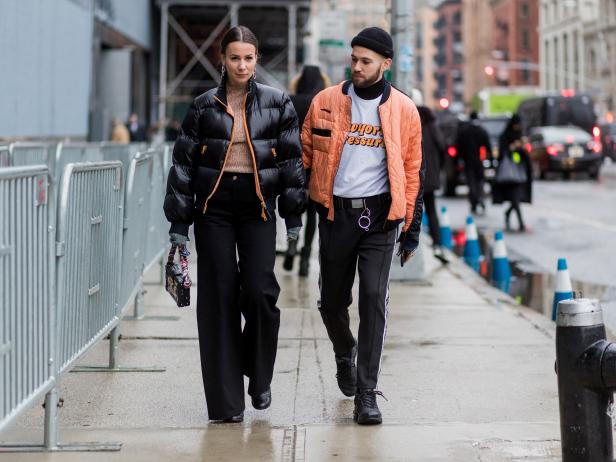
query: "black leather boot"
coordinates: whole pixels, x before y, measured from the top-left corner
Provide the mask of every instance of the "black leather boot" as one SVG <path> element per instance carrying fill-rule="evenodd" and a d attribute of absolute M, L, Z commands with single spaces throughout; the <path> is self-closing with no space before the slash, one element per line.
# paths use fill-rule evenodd
<path fill-rule="evenodd" d="M 288 247 L 285 256 L 283 264 L 283 268 L 288 271 L 292 271 L 293 267 L 294 259 L 297 253 L 297 240 L 293 240 L 288 243 Z"/>
<path fill-rule="evenodd" d="M 340 389 L 344 395 L 349 397 L 354 395 L 357 387 L 357 370 L 356 366 L 357 346 L 356 344 L 349 354 L 344 356 L 336 355 L 335 358 L 337 369 L 336 378 Z"/>
<path fill-rule="evenodd" d="M 252 404 L 255 409 L 259 410 L 263 410 L 268 408 L 271 404 L 272 399 L 271 392 L 271 387 L 269 389 L 262 393 L 258 395 L 252 397 Z"/>
<path fill-rule="evenodd" d="M 361 389 L 363 390 L 358 390 L 355 396 L 355 407 L 353 416 L 353 420 L 361 425 L 376 425 L 382 423 L 382 416 L 377 404 L 376 397 L 378 395 L 384 397 L 382 393 L 373 389 Z"/>

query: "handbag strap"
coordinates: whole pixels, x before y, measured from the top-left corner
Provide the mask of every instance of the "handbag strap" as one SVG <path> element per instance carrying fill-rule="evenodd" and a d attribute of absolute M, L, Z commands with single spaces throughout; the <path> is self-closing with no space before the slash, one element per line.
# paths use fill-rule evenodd
<path fill-rule="evenodd" d="M 182 273 L 183 279 L 183 284 L 186 289 L 192 286 L 192 282 L 189 275 L 188 262 L 188 257 L 190 253 L 186 245 L 183 244 L 181 245 L 172 244 L 169 252 L 168 257 L 167 264 L 173 264 L 176 251 L 179 249 L 179 253 L 180 265 Z"/>

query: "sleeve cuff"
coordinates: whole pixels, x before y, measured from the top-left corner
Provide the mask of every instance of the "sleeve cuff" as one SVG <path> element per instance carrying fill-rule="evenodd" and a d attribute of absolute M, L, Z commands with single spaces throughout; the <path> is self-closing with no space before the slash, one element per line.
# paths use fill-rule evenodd
<path fill-rule="evenodd" d="M 297 227 L 301 227 L 302 225 L 301 215 L 294 214 L 287 216 L 285 219 L 286 229 L 289 229 Z"/>
<path fill-rule="evenodd" d="M 188 232 L 189 230 L 190 224 L 177 222 L 171 223 L 171 224 L 169 233 L 176 233 L 184 236 L 188 236 Z"/>

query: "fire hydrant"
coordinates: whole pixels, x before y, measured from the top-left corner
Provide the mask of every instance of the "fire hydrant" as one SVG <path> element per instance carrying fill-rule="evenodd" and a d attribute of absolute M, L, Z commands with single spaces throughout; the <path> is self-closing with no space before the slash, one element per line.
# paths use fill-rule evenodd
<path fill-rule="evenodd" d="M 613 393 L 616 388 L 616 345 L 606 340 L 606 334 L 601 307 L 597 301 L 584 298 L 559 301 L 556 323 L 556 370 L 558 379 L 562 456 L 563 462 L 613 462 L 612 420 L 610 414 L 613 401 Z"/>

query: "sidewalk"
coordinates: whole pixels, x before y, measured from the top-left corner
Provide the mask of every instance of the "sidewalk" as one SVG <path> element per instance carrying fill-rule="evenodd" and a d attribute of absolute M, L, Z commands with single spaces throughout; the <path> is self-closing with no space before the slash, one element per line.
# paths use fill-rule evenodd
<path fill-rule="evenodd" d="M 111 453 L 0 454 L 0 462 L 41 461 L 91 462 L 96 461 L 247 461 L 258 460 L 293 461 L 389 460 L 400 461 L 557 461 L 560 457 L 557 390 L 554 369 L 554 327 L 549 320 L 529 310 L 509 305 L 506 298 L 457 261 L 445 270 L 425 252 L 428 284 L 391 283 L 390 316 L 379 387 L 390 401 L 379 400 L 385 424 L 375 427 L 360 427 L 352 422 L 353 399 L 345 398 L 336 387 L 334 355 L 316 307 L 318 262 L 314 259 L 307 282 L 278 268 L 277 272 L 282 289 L 279 305 L 282 315 L 272 406 L 268 411 L 253 411 L 248 397 L 244 423 L 229 425 L 208 425 L 201 380 L 194 308 L 179 310 L 160 286 L 147 285 L 146 314 L 163 318 L 124 322 L 120 354 L 121 365 L 157 365 L 167 367 L 164 373 L 72 373 L 63 379 L 61 394 L 65 401 L 60 413 L 60 441 L 122 441 L 122 451 Z M 0 437 L 3 442 L 42 441 L 43 410 L 37 405 Z M 84 360 L 82 364 L 105 363 L 108 344 L 102 341 Z M 353 322 L 357 325 L 357 304 L 351 308 Z M 178 316 L 175 321 L 163 317 Z"/>

